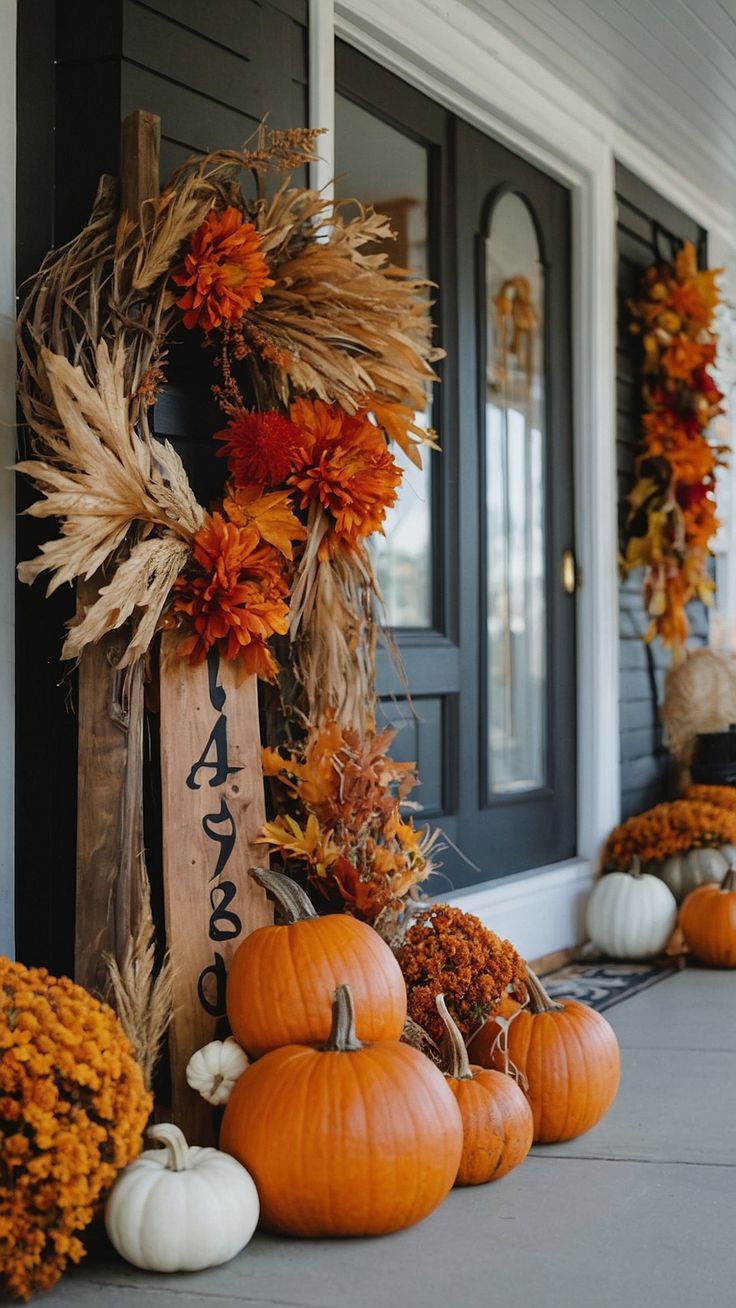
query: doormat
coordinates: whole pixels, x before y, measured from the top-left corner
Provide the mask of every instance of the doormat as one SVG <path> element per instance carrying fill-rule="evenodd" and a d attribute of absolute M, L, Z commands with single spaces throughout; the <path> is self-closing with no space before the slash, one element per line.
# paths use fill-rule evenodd
<path fill-rule="evenodd" d="M 569 998 L 579 1000 L 599 1011 L 603 1011 L 672 976 L 678 969 L 676 964 L 642 962 L 636 963 L 625 963 L 569 964 L 544 976 L 544 986 L 551 998 Z"/>

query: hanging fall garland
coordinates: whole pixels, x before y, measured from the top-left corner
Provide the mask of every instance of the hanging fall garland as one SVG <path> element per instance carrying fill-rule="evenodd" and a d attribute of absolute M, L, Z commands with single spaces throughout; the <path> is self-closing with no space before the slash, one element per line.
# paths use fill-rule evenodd
<path fill-rule="evenodd" d="M 370 250 L 391 235 L 387 220 L 369 209 L 347 219 L 341 205 L 308 188 L 266 185 L 274 173 L 288 173 L 314 159 L 315 131 L 260 132 L 254 148 L 193 157 L 137 215 L 119 214 L 117 188 L 103 180 L 89 225 L 66 248 L 50 254 L 33 281 L 19 320 L 20 399 L 35 442 L 34 456 L 17 465 L 41 492 L 29 513 L 60 520 L 59 534 L 18 570 L 23 582 L 50 571 L 49 589 L 103 570 L 105 580 L 94 603 L 70 627 L 61 654 L 72 659 L 107 632 L 127 625 L 123 668 L 143 657 L 162 626 L 180 631 L 179 653 L 200 664 L 212 647 L 248 673 L 274 681 L 278 671 L 271 637 L 290 634 L 289 663 L 301 684 L 304 713 L 314 723 L 328 713 L 362 733 L 372 716 L 375 578 L 365 539 L 381 527 L 403 475 L 390 450 L 395 442 L 418 464 L 420 446 L 435 441 L 418 423 L 436 357 L 424 283 Z M 166 343 L 175 326 L 199 333 L 218 370 L 213 391 L 227 422 L 214 436 L 228 468 L 223 498 L 208 509 L 198 503 L 176 451 L 151 432 L 148 412 L 165 380 Z"/>
<path fill-rule="evenodd" d="M 716 467 L 724 465 L 725 447 L 711 444 L 706 433 L 711 420 L 720 412 L 723 397 L 709 371 L 715 363 L 717 338 L 712 322 L 719 298 L 716 280 L 722 269 L 698 271 L 694 246 L 686 241 L 672 264 L 656 265 L 645 272 L 641 299 L 631 303 L 631 333 L 642 336 L 643 435 L 635 466 L 636 482 L 628 497 L 629 511 L 625 526 L 624 573 L 645 566 L 644 599 L 651 622 L 645 638 L 647 642 L 657 636 L 676 652 L 682 650 L 689 628 L 685 608 L 693 598 L 710 603 L 714 587 L 708 572 L 709 547 L 717 528 L 715 492 Z"/>

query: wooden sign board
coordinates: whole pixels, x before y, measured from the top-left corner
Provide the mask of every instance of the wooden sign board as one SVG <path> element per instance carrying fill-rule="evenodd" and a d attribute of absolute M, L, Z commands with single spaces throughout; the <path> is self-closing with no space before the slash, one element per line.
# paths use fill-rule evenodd
<path fill-rule="evenodd" d="M 215 1037 L 225 1010 L 225 985 L 229 962 L 240 941 L 256 928 L 274 920 L 264 891 L 247 875 L 250 867 L 264 861 L 264 846 L 254 844 L 265 817 L 256 677 L 249 677 L 238 686 L 234 667 L 212 650 L 206 663 L 193 668 L 175 653 L 176 636 L 163 633 L 160 684 L 164 902 L 167 944 L 174 970 L 174 1016 L 169 1035 L 172 1087 L 172 1116 L 192 1144 L 210 1144 L 213 1137 L 212 1109 L 186 1084 L 185 1067 L 192 1053 Z"/>

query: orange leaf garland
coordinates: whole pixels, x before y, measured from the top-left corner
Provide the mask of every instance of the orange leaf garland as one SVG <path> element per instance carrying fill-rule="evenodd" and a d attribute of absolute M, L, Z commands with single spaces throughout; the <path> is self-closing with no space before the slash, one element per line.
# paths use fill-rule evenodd
<path fill-rule="evenodd" d="M 709 604 L 714 588 L 708 573 L 709 545 L 718 527 L 715 500 L 715 472 L 726 451 L 709 443 L 707 429 L 723 398 L 708 370 L 715 360 L 717 336 L 711 322 L 719 299 L 716 278 L 721 270 L 697 271 L 695 248 L 686 242 L 672 265 L 650 269 L 645 273 L 642 299 L 631 305 L 631 332 L 642 335 L 643 402 L 642 442 L 635 466 L 637 480 L 629 495 L 622 568 L 626 572 L 645 566 L 643 596 L 651 622 L 645 640 L 659 636 L 665 645 L 678 649 L 684 645 L 689 628 L 685 607 L 695 598 Z"/>

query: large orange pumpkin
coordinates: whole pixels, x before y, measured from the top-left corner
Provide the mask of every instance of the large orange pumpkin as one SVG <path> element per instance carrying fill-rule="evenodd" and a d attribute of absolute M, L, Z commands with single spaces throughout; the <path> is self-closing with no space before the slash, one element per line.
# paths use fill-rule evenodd
<path fill-rule="evenodd" d="M 244 939 L 234 953 L 227 984 L 227 1014 L 235 1038 L 253 1059 L 283 1045 L 323 1043 L 330 1032 L 332 998 L 337 984 L 347 980 L 353 993 L 358 1035 L 367 1042 L 400 1039 L 406 1017 L 406 989 L 401 970 L 391 950 L 371 926 L 345 914 L 317 915 L 304 891 L 288 877 L 270 870 L 253 869 L 250 874 L 276 898 L 287 924 L 259 928 Z"/>
<path fill-rule="evenodd" d="M 533 1117 L 531 1109 L 522 1091 L 510 1076 L 496 1070 L 470 1066 L 462 1035 L 447 1009 L 443 995 L 436 997 L 436 1003 L 446 1031 L 443 1047 L 443 1069 L 459 1106 L 463 1123 L 463 1150 L 456 1181 L 456 1185 L 473 1185 L 499 1179 L 521 1163 L 529 1152 L 533 1137 Z"/>
<path fill-rule="evenodd" d="M 537 976 L 528 968 L 529 1007 L 521 1009 L 510 1023 L 507 1034 L 507 1057 L 527 1082 L 527 1092 L 534 1119 L 534 1140 L 547 1143 L 569 1140 L 589 1130 L 604 1116 L 615 1098 L 620 1078 L 620 1055 L 616 1035 L 603 1016 L 577 1000 L 550 1000 Z M 506 1053 L 498 1041 L 493 1045 L 489 1055 L 490 1066 L 505 1069 Z"/>
<path fill-rule="evenodd" d="M 460 1111 L 443 1075 L 423 1054 L 403 1043 L 386 1040 L 363 1046 L 356 1038 L 350 988 L 340 985 L 335 993 L 331 1034 L 323 1049 L 292 1045 L 270 1052 L 243 1072 L 227 1102 L 219 1144 L 243 1164 L 257 1183 L 263 1224 L 272 1231 L 301 1236 L 361 1236 L 385 1234 L 409 1226 L 427 1216 L 447 1195 L 456 1177 L 462 1152 L 463 1132 Z"/>
<path fill-rule="evenodd" d="M 721 967 L 736 967 L 736 869 L 730 868 L 720 884 L 709 884 L 698 887 L 687 896 L 680 909 L 678 921 L 685 940 L 696 959 L 711 965 Z"/>

